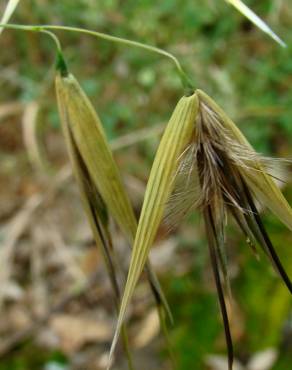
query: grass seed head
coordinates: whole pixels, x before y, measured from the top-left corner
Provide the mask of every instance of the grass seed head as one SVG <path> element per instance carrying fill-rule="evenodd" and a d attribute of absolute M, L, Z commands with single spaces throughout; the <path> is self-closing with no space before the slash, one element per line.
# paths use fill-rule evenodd
<path fill-rule="evenodd" d="M 107 207 L 103 201 L 97 188 L 92 179 L 76 144 L 68 118 L 66 104 L 64 104 L 65 92 L 59 85 L 58 76 L 57 79 L 57 97 L 63 132 L 66 144 L 73 169 L 74 174 L 77 181 L 84 209 L 91 227 L 92 232 L 97 245 L 101 250 L 113 291 L 114 295 L 114 302 L 116 311 L 118 311 L 120 302 L 120 290 L 118 280 L 118 272 L 120 268 L 117 263 L 112 243 L 111 235 L 108 228 L 109 224 L 108 213 Z M 132 357 L 129 346 L 127 329 L 124 323 L 122 330 L 122 341 L 128 363 L 129 370 L 134 370 Z"/>
<path fill-rule="evenodd" d="M 225 229 L 228 213 L 232 216 L 246 237 L 253 251 L 257 242 L 271 260 L 276 270 L 292 294 L 292 284 L 283 267 L 261 220 L 255 201 L 256 200 L 271 209 L 274 213 L 288 228 L 292 229 L 292 210 L 276 184 L 271 174 L 270 169 L 275 161 L 257 154 L 237 127 L 218 105 L 204 92 L 197 90 L 196 94 L 199 101 L 199 112 L 196 123 L 194 138 L 182 157 L 176 177 L 174 189 L 168 207 L 168 212 L 172 223 L 176 222 L 191 210 L 197 208 L 203 213 L 209 249 L 227 341 L 229 369 L 232 369 L 233 357 L 233 348 L 222 282 L 222 276 L 228 293 L 229 289 L 229 281 L 225 248 Z"/>
<path fill-rule="evenodd" d="M 150 248 L 153 243 L 164 212 L 165 206 L 174 185 L 174 178 L 179 166 L 181 156 L 193 137 L 198 107 L 198 97 L 194 94 L 188 97 L 183 97 L 178 103 L 166 128 L 158 148 L 153 164 L 147 185 L 137 231 L 134 244 L 127 281 L 123 296 L 114 340 L 113 340 L 110 357 L 112 356 L 125 315 L 127 307 L 132 296 L 139 277 L 145 264 Z"/>
<path fill-rule="evenodd" d="M 56 78 L 56 87 L 60 116 L 68 133 L 64 136 L 70 139 L 70 134 L 76 147 L 90 179 L 102 199 L 108 210 L 127 237 L 131 245 L 136 234 L 137 222 L 133 210 L 123 184 L 121 177 L 105 135 L 101 122 L 92 105 L 75 78 L 71 74 L 64 76 L 58 74 Z M 147 263 L 147 274 L 158 305 L 162 304 L 170 317 L 170 312 L 157 278 L 150 265 Z"/>
<path fill-rule="evenodd" d="M 107 223 L 107 213 L 111 214 L 130 242 L 133 242 L 137 227 L 137 224 L 133 209 L 128 198 L 110 148 L 100 121 L 90 102 L 76 80 L 72 75 L 66 75 L 58 74 L 56 78 L 56 88 L 59 110 L 64 134 L 76 179 L 78 183 L 86 212 L 98 245 L 102 245 L 104 257 L 115 292 L 119 296 L 117 281 L 115 275 L 115 269 L 109 248 L 111 244 Z M 155 273 L 148 261 L 146 270 L 151 289 L 155 299 L 158 311 L 164 310 L 167 315 L 171 320 L 171 314 L 166 300 Z M 165 326 L 164 315 L 160 315 L 161 325 Z"/>
<path fill-rule="evenodd" d="M 257 154 L 237 127 L 217 104 L 204 92 L 198 90 L 191 97 L 182 99 L 176 108 L 163 136 L 152 167 L 147 187 L 134 245 L 128 277 L 121 305 L 117 328 L 111 350 L 112 354 L 127 307 L 164 213 L 171 223 L 175 223 L 190 211 L 195 208 L 201 211 L 204 217 L 209 249 L 225 331 L 228 348 L 228 363 L 231 370 L 233 361 L 233 348 L 224 292 L 223 277 L 227 292 L 230 290 L 225 245 L 225 229 L 228 213 L 232 216 L 246 237 L 249 245 L 255 252 L 255 243 L 259 244 L 270 259 L 290 291 L 292 292 L 292 285 L 278 257 L 261 220 L 255 201 L 258 200 L 271 209 L 279 219 L 291 229 L 292 223 L 292 211 L 269 172 L 275 161 Z"/>
<path fill-rule="evenodd" d="M 64 77 L 58 75 L 56 79 L 56 87 L 59 98 L 59 105 L 61 109 L 74 138 L 75 143 L 93 181 L 107 207 L 117 223 L 121 228 L 130 242 L 132 241 L 135 234 L 137 225 L 133 210 L 128 197 L 125 191 L 119 171 L 115 162 L 103 128 L 99 118 L 92 105 L 75 78 L 70 74 Z"/>

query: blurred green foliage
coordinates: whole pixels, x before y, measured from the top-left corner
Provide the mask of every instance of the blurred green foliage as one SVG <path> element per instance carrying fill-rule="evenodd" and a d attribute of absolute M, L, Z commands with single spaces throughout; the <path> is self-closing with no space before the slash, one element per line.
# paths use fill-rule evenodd
<path fill-rule="evenodd" d="M 63 366 L 64 370 L 67 362 L 66 356 L 62 353 L 58 351 L 45 351 L 39 348 L 36 350 L 35 344 L 28 342 L 23 345 L 16 353 L 9 356 L 9 358 L 2 360 L 0 364 L 0 370 L 38 370 L 43 368 L 44 364 L 48 364 L 53 363 L 60 365 L 60 370 Z"/>
<path fill-rule="evenodd" d="M 258 151 L 275 156 L 291 156 L 292 118 L 291 82 L 292 76 L 292 32 L 291 28 L 292 12 L 290 1 L 284 0 L 278 10 L 277 1 L 269 0 L 262 2 L 251 0 L 245 1 L 272 26 L 288 45 L 287 49 L 282 49 L 252 25 L 223 1 L 213 0 L 200 1 L 192 0 L 162 0 L 158 2 L 147 0 L 105 0 L 101 1 L 73 0 L 54 1 L 50 0 L 28 0 L 21 2 L 12 22 L 27 24 L 58 24 L 83 27 L 137 40 L 165 48 L 177 56 L 193 79 L 196 85 L 212 96 L 237 123 Z M 63 32 L 58 32 L 71 71 L 76 75 L 95 105 L 104 123 L 108 135 L 111 139 L 140 128 L 151 127 L 166 121 L 182 93 L 181 86 L 174 67 L 168 59 L 140 50 L 116 45 L 87 36 Z M 270 347 L 277 347 L 280 351 L 280 358 L 273 370 L 287 370 L 292 362 L 291 341 L 287 344 L 283 335 L 285 325 L 291 324 L 291 298 L 264 256 L 258 263 L 251 254 L 238 231 L 230 227 L 230 259 L 239 269 L 232 281 L 234 293 L 245 326 L 244 333 L 235 338 L 237 356 L 244 360 L 257 351 Z M 173 307 L 176 325 L 172 330 L 172 343 L 178 359 L 178 370 L 202 368 L 205 354 L 225 351 L 221 322 L 214 291 L 206 288 L 203 274 L 208 265 L 208 255 L 202 261 L 195 257 L 207 253 L 203 234 L 200 241 L 195 240 L 193 249 L 194 261 L 190 272 L 182 276 L 168 276 L 165 282 L 169 299 Z M 3 71 L 0 94 L 2 102 L 11 99 L 29 101 L 43 96 L 43 104 L 46 115 L 47 130 L 59 130 L 57 113 L 52 84 L 54 53 L 54 45 L 46 36 L 16 31 L 5 31 L 1 39 L 1 63 Z M 118 160 L 129 172 L 145 181 L 157 143 L 156 139 L 121 152 Z M 267 215 L 264 220 L 286 268 L 292 277 L 291 234 L 274 220 L 273 216 Z M 34 358 L 29 364 L 1 366 L 0 369 L 34 369 Z M 190 246 L 181 236 L 182 249 Z M 292 196 L 288 189 L 287 193 L 291 204 Z M 136 159 L 129 159 L 129 153 L 134 155 Z"/>

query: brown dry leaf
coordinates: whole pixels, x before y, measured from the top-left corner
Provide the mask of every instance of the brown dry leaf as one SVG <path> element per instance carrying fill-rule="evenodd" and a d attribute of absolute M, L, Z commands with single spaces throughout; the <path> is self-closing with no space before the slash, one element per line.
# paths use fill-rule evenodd
<path fill-rule="evenodd" d="M 0 105 L 0 121 L 7 117 L 19 114 L 22 110 L 23 109 L 23 105 L 22 103 L 11 101 L 13 102 L 10 102 L 3 104 Z"/>
<path fill-rule="evenodd" d="M 44 153 L 43 146 L 41 142 L 39 133 L 40 109 L 40 104 L 36 101 L 32 101 L 25 105 L 22 118 L 22 125 L 23 139 L 29 159 L 32 165 L 38 170 L 45 170 L 48 166 L 44 157 Z"/>
<path fill-rule="evenodd" d="M 159 317 L 157 311 L 158 310 L 152 309 L 147 315 L 140 325 L 139 330 L 133 341 L 134 346 L 137 348 L 141 348 L 145 346 L 159 334 L 160 327 L 159 322 Z"/>
<path fill-rule="evenodd" d="M 31 325 L 31 319 L 30 315 L 21 304 L 17 304 L 19 305 L 13 305 L 5 314 L 5 320 L 8 325 L 9 322 L 10 330 L 17 332 L 25 329 Z"/>
<path fill-rule="evenodd" d="M 58 314 L 58 315 L 53 316 L 50 322 L 50 326 L 60 338 L 60 344 L 63 351 L 68 354 L 73 353 L 81 348 L 85 344 L 91 342 L 104 342 L 111 339 L 113 331 L 111 324 L 104 319 L 97 319 L 83 315 Z"/>

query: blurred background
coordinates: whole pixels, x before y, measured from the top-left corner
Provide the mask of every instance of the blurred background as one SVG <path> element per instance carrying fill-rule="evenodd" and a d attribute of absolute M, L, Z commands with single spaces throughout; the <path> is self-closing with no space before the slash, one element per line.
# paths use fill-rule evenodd
<path fill-rule="evenodd" d="M 72 176 L 61 132 L 54 91 L 54 45 L 46 35 L 7 30 L 0 36 L 0 162 L 0 370 L 104 370 L 116 318 L 110 289 L 101 256 L 95 245 L 80 202 L 77 188 Z M 252 25 L 222 0 L 162 0 L 158 2 L 146 0 L 61 0 L 27 0 L 21 2 L 12 19 L 13 23 L 34 24 L 54 24 L 83 27 L 137 40 L 164 48 L 178 57 L 198 87 L 214 98 L 234 120 L 259 152 L 276 157 L 291 157 L 292 123 L 292 47 L 292 8 L 289 0 L 246 1 L 284 40 L 289 47 L 283 49 Z M 100 115 L 137 214 L 139 213 L 148 176 L 161 133 L 176 103 L 183 93 L 173 65 L 168 59 L 141 50 L 113 44 L 84 35 L 58 32 L 70 70 L 77 77 Z M 175 324 L 170 329 L 170 340 L 176 360 L 175 370 L 226 370 L 226 348 L 203 226 L 199 214 L 194 214 L 177 229 L 167 234 L 162 227 L 151 257 L 167 296 L 174 316 Z M 251 253 L 241 233 L 231 223 L 227 234 L 228 261 L 232 282 L 234 303 L 230 316 L 236 355 L 235 370 L 289 370 L 292 366 L 292 299 L 264 255 L 258 262 Z M 131 344 L 138 370 L 171 369 L 147 282 L 141 278 L 130 312 L 129 323 Z M 292 277 L 292 234 L 268 212 L 263 212 L 264 222 L 288 272 Z M 113 224 L 114 244 L 124 256 L 125 239 Z M 126 369 L 125 356 L 119 347 L 114 369 Z M 282 190 L 292 204 L 292 188 L 289 178 Z M 0 0 L 0 15 L 7 1 Z"/>

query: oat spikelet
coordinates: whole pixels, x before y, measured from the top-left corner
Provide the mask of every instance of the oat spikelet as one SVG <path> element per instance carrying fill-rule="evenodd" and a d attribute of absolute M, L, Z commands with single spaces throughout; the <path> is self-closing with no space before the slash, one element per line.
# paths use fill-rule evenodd
<path fill-rule="evenodd" d="M 117 341 L 121 327 L 125 317 L 127 307 L 130 301 L 148 255 L 149 250 L 153 243 L 165 209 L 165 205 L 169 197 L 174 185 L 174 178 L 179 166 L 180 158 L 190 142 L 194 132 L 196 118 L 198 106 L 197 96 L 194 94 L 191 96 L 182 98 L 177 105 L 166 128 L 158 148 L 151 171 L 147 185 L 143 204 L 133 248 L 128 276 L 123 296 L 118 320 L 114 339 L 113 340 L 110 354 L 109 367 Z"/>
<path fill-rule="evenodd" d="M 63 77 L 58 75 L 56 79 L 56 84 L 57 90 L 62 91 L 63 104 L 66 110 L 67 119 L 69 122 L 71 131 L 82 158 L 88 169 L 90 175 L 108 208 L 110 212 L 118 224 L 125 233 L 129 241 L 131 242 L 136 231 L 136 220 L 128 197 L 125 193 L 120 173 L 118 169 L 107 141 L 105 133 L 99 118 L 89 100 L 72 74 Z"/>
<path fill-rule="evenodd" d="M 181 158 L 180 164 L 174 181 L 175 185 L 167 206 L 166 217 L 171 225 L 174 225 L 193 209 L 199 209 L 203 214 L 211 259 L 225 331 L 228 348 L 228 355 L 229 369 L 232 369 L 233 357 L 233 348 L 222 282 L 223 277 L 226 290 L 230 292 L 225 245 L 225 227 L 227 223 L 227 215 L 232 216 L 245 236 L 248 244 L 256 255 L 255 244 L 259 244 L 292 294 L 292 284 L 280 261 L 261 220 L 255 200 L 270 208 L 274 213 L 286 226 L 292 230 L 292 210 L 276 184 L 270 171 L 275 161 L 257 154 L 236 126 L 226 115 L 220 107 L 204 92 L 196 90 L 199 102 L 199 112 L 196 123 L 194 138 Z"/>
<path fill-rule="evenodd" d="M 84 209 L 86 213 L 96 244 L 101 250 L 113 291 L 114 295 L 114 303 L 116 311 L 118 312 L 121 297 L 119 284 L 118 273 L 120 268 L 117 264 L 109 230 L 109 223 L 108 210 L 94 184 L 83 160 L 79 152 L 71 131 L 69 120 L 65 107 L 62 103 L 63 99 L 61 95 L 63 90 L 57 89 L 59 107 L 59 111 L 62 118 L 61 122 L 66 144 L 71 162 L 74 174 L 77 181 Z M 127 329 L 125 324 L 122 329 L 122 341 L 128 363 L 129 370 L 134 370 L 132 357 L 129 346 Z"/>
<path fill-rule="evenodd" d="M 61 119 L 65 117 L 69 126 L 77 148 L 91 178 L 91 179 L 110 213 L 125 234 L 131 244 L 132 244 L 137 228 L 137 223 L 134 212 L 124 188 L 120 173 L 118 169 L 105 135 L 105 133 L 99 118 L 86 95 L 72 74 L 62 76 L 58 74 L 56 78 L 56 88 L 59 99 L 59 104 L 64 112 L 61 115 Z M 156 301 L 163 305 L 169 316 L 171 316 L 167 303 L 160 286 L 157 278 L 149 264 L 147 264 L 147 272 Z"/>
<path fill-rule="evenodd" d="M 65 73 L 64 75 L 58 74 L 56 77 L 56 87 L 59 109 L 63 128 L 73 166 L 78 168 L 74 170 L 82 195 L 86 211 L 96 239 L 102 239 L 102 235 L 109 236 L 108 232 L 103 226 L 101 234 L 98 228 L 97 221 L 103 218 L 102 207 L 98 207 L 96 203 L 98 199 L 102 202 L 110 214 L 115 220 L 128 239 L 130 243 L 132 243 L 136 232 L 137 224 L 133 209 L 124 188 L 122 180 L 108 143 L 101 123 L 96 113 L 89 100 L 74 77 L 70 74 Z M 159 311 L 163 308 L 171 319 L 171 314 L 157 278 L 149 263 L 147 263 L 146 268 L 148 279 Z M 105 260 L 112 274 L 114 269 L 108 255 L 105 255 Z M 115 281 L 113 281 L 116 292 L 118 287 Z M 160 318 L 163 319 L 165 315 L 160 313 Z M 161 323 L 162 327 L 166 324 Z"/>
<path fill-rule="evenodd" d="M 233 346 L 225 300 L 225 294 L 230 292 L 229 280 L 225 247 L 225 228 L 229 217 L 233 217 L 246 238 L 253 252 L 257 255 L 256 244 L 260 246 L 268 257 L 288 288 L 292 292 L 291 282 L 280 261 L 261 220 L 255 200 L 270 208 L 283 223 L 292 229 L 292 210 L 274 181 L 271 170 L 275 161 L 257 154 L 236 126 L 216 103 L 202 91 L 198 90 L 189 99 L 189 107 L 193 106 L 190 120 L 193 127 L 188 125 L 187 138 L 181 146 L 177 140 L 183 127 L 176 122 L 178 115 L 181 119 L 183 104 L 179 103 L 165 132 L 154 161 L 147 187 L 134 245 L 128 278 L 121 305 L 117 328 L 111 350 L 112 354 L 124 316 L 145 260 L 156 234 L 164 212 L 171 227 L 193 209 L 198 209 L 204 218 L 209 250 L 225 331 L 228 353 L 228 369 L 232 370 L 233 358 Z M 182 98 L 187 108 L 187 98 Z"/>

